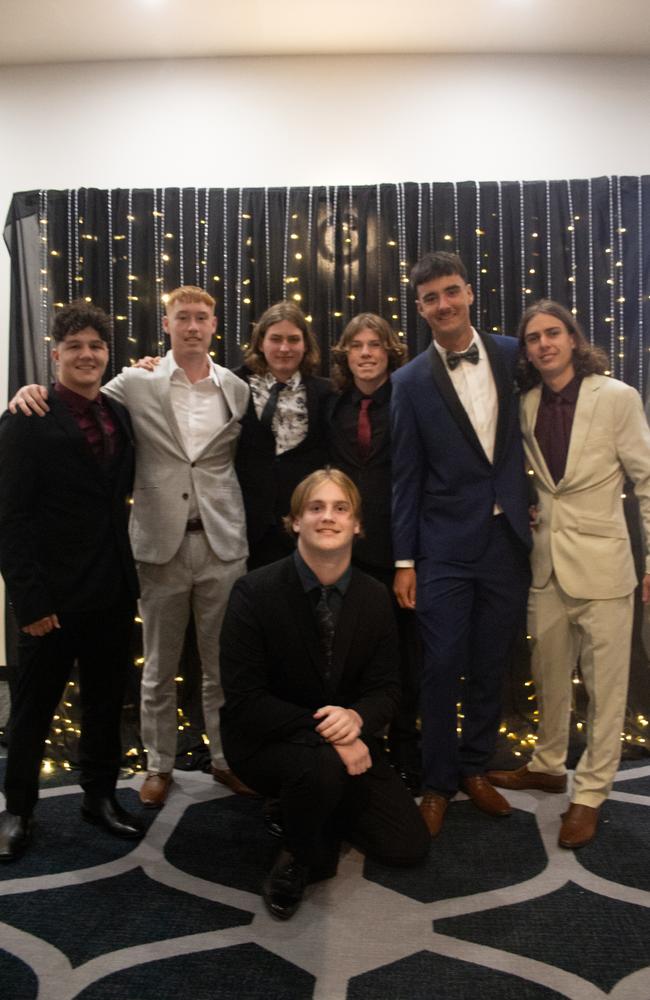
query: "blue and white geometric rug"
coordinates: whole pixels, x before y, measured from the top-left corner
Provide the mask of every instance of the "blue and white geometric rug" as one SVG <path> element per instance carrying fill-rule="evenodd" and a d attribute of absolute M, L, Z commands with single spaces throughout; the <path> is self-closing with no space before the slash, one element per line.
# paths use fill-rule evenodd
<path fill-rule="evenodd" d="M 279 847 L 263 828 L 260 801 L 236 797 L 199 772 L 176 772 L 168 804 L 157 814 L 141 809 L 136 794 L 143 776 L 120 782 L 119 801 L 150 824 L 145 839 L 135 845 L 115 839 L 81 820 L 79 786 L 49 787 L 41 794 L 32 848 L 20 861 L 0 866 L 0 997 L 4 1000 L 426 1000 L 597 1000 L 650 1000 L 650 765 L 635 763 L 621 771 L 610 800 L 603 807 L 597 840 L 576 853 L 557 847 L 557 834 L 568 797 L 534 792 L 507 793 L 515 809 L 510 819 L 493 819 L 481 813 L 460 794 L 450 805 L 441 835 L 432 844 L 429 860 L 417 870 L 395 871 L 367 862 L 353 848 L 343 854 L 337 877 L 309 888 L 299 913 L 288 923 L 275 922 L 265 911 L 258 889 Z"/>

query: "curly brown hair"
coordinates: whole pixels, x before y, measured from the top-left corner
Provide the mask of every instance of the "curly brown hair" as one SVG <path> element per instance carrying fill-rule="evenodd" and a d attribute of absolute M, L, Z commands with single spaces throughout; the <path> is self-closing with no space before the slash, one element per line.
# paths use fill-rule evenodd
<path fill-rule="evenodd" d="M 601 348 L 591 345 L 584 335 L 574 316 L 566 307 L 555 301 L 542 298 L 527 308 L 521 318 L 517 333 L 519 344 L 519 359 L 517 367 L 516 382 L 522 393 L 541 383 L 541 376 L 539 372 L 526 357 L 525 335 L 528 324 L 538 314 L 547 314 L 562 322 L 574 339 L 573 363 L 575 374 L 581 377 L 591 374 L 608 374 L 609 362 L 607 355 Z"/>
<path fill-rule="evenodd" d="M 388 355 L 388 373 L 392 372 L 403 365 L 408 358 L 407 346 L 399 338 L 388 322 L 377 314 L 366 312 L 353 317 L 346 326 L 337 344 L 331 350 L 331 379 L 335 389 L 341 393 L 349 389 L 354 385 L 354 379 L 350 370 L 347 357 L 350 343 L 362 330 L 369 329 L 376 333 Z"/>
<path fill-rule="evenodd" d="M 83 299 L 77 299 L 64 306 L 55 313 L 51 330 L 51 336 L 55 343 L 59 343 L 70 334 L 78 333 L 87 328 L 93 329 L 104 342 L 110 343 L 112 328 L 112 321 L 109 315 L 102 309 Z"/>
<path fill-rule="evenodd" d="M 265 311 L 254 326 L 250 343 L 244 353 L 244 362 L 249 369 L 257 374 L 265 374 L 268 370 L 268 366 L 262 350 L 262 342 L 269 327 L 279 322 L 286 321 L 297 327 L 302 333 L 305 349 L 299 368 L 302 375 L 308 375 L 317 370 L 320 363 L 320 350 L 313 334 L 310 329 L 306 318 L 302 311 L 294 302 L 285 300 L 272 305 Z"/>

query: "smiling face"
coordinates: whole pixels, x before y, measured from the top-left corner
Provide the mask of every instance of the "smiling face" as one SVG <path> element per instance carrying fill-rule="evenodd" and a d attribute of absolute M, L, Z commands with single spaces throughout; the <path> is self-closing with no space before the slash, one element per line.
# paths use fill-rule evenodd
<path fill-rule="evenodd" d="M 183 362 L 194 362 L 206 357 L 217 327 L 217 320 L 213 310 L 206 302 L 180 299 L 169 305 L 162 324 L 170 339 L 175 361 L 182 367 Z"/>
<path fill-rule="evenodd" d="M 52 357 L 58 366 L 57 377 L 62 385 L 87 398 L 94 399 L 99 390 L 102 378 L 107 366 L 109 357 L 108 345 L 92 327 L 86 327 L 80 331 L 67 334 L 52 351 Z"/>
<path fill-rule="evenodd" d="M 464 350 L 469 346 L 472 336 L 470 308 L 475 298 L 471 287 L 458 273 L 435 278 L 418 285 L 416 304 L 419 314 L 425 319 L 432 331 L 435 340 L 445 349 Z"/>
<path fill-rule="evenodd" d="M 298 536 L 298 548 L 305 561 L 325 556 L 350 554 L 354 536 L 360 532 L 360 523 L 355 513 L 351 499 L 338 484 L 329 479 L 325 479 L 312 489 L 306 498 L 299 516 L 294 517 L 292 526 L 294 531 Z"/>
<path fill-rule="evenodd" d="M 369 328 L 364 328 L 354 335 L 346 347 L 348 365 L 356 386 L 364 395 L 370 395 L 386 381 L 388 377 L 389 356 L 379 334 Z"/>
<path fill-rule="evenodd" d="M 268 327 L 260 344 L 259 349 L 266 361 L 269 370 L 278 381 L 287 381 L 299 368 L 306 351 L 306 347 L 302 331 L 287 319 L 272 324 Z"/>
<path fill-rule="evenodd" d="M 527 323 L 523 336 L 526 358 L 540 374 L 543 382 L 556 392 L 560 390 L 572 380 L 575 374 L 574 361 L 575 339 L 563 321 L 548 313 L 538 313 Z"/>

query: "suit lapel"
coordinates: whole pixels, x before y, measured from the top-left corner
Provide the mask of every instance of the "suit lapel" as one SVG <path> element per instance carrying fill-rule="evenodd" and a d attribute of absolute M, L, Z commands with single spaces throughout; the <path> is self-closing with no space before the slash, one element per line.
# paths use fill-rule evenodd
<path fill-rule="evenodd" d="M 65 404 L 59 401 L 53 392 L 50 401 L 50 408 L 53 417 L 70 438 L 80 459 L 97 481 L 104 481 L 104 475 L 100 464 L 95 458 L 81 430 Z"/>
<path fill-rule="evenodd" d="M 359 579 L 357 572 L 353 569 L 349 587 L 343 601 L 336 629 L 333 651 L 331 684 L 333 689 L 338 688 L 348 655 L 353 636 L 356 630 L 361 606 Z"/>
<path fill-rule="evenodd" d="M 176 418 L 174 412 L 171 400 L 171 386 L 169 373 L 161 373 L 160 384 L 158 391 L 158 396 L 162 412 L 168 425 L 170 433 L 178 447 L 184 456 L 188 457 Z"/>
<path fill-rule="evenodd" d="M 522 431 L 538 475 L 548 490 L 555 492 L 556 486 L 547 466 L 543 453 L 535 436 L 535 428 L 541 397 L 541 386 L 537 385 L 526 393 L 522 398 L 521 413 Z"/>
<path fill-rule="evenodd" d="M 321 684 L 326 685 L 327 664 L 324 650 L 318 632 L 318 628 L 314 612 L 309 595 L 305 592 L 293 562 L 293 557 L 289 556 L 287 562 L 288 569 L 287 604 L 290 612 L 291 622 L 291 628 L 297 627 L 310 660 L 311 665 Z"/>
<path fill-rule="evenodd" d="M 473 448 L 487 461 L 487 458 L 470 420 L 461 402 L 450 378 L 441 356 L 433 343 L 428 348 L 429 359 L 434 380 L 441 395 L 453 418 Z"/>
<path fill-rule="evenodd" d="M 600 387 L 599 379 L 590 378 L 581 382 L 577 401 L 570 439 L 565 473 L 561 482 L 570 480 L 576 468 L 580 464 L 582 453 L 586 443 L 598 399 L 598 391 Z"/>

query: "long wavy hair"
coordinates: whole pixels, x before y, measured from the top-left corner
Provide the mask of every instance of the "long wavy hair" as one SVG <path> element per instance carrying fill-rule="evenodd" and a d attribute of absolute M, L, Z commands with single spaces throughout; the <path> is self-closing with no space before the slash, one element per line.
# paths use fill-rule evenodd
<path fill-rule="evenodd" d="M 528 324 L 538 314 L 547 314 L 562 322 L 574 339 L 573 364 L 576 375 L 581 377 L 591 374 L 608 374 L 609 362 L 606 353 L 600 348 L 590 344 L 570 311 L 558 302 L 547 299 L 541 299 L 527 308 L 520 320 L 517 335 L 519 342 L 519 357 L 516 380 L 521 391 L 525 392 L 541 382 L 541 376 L 539 372 L 526 357 L 525 335 Z"/>

